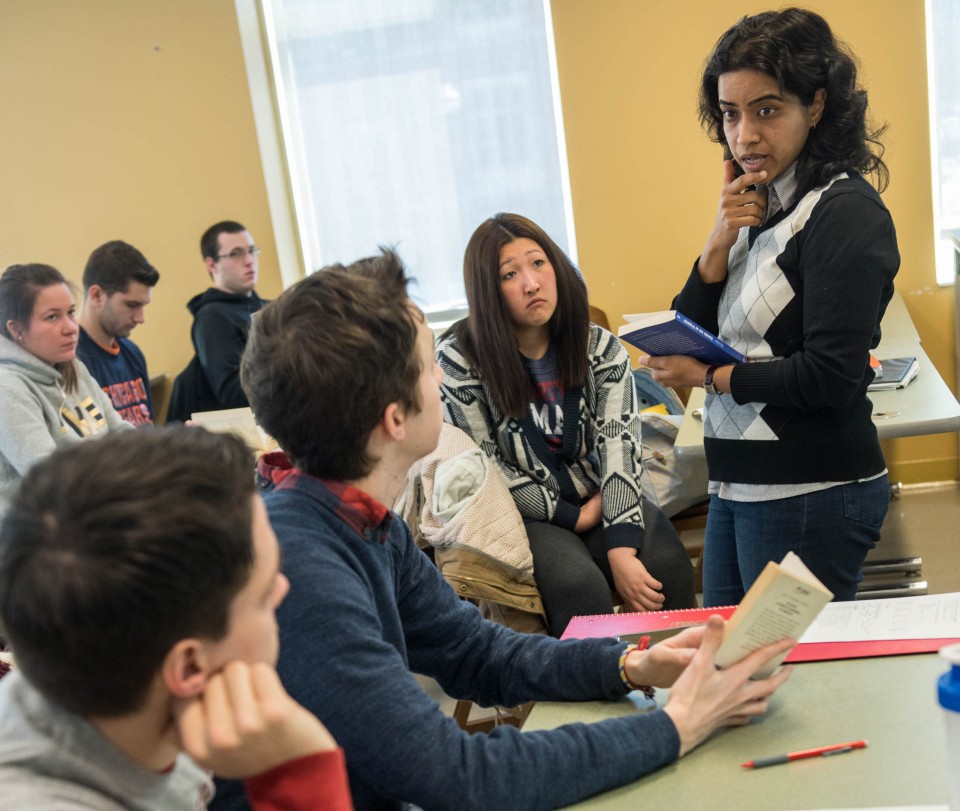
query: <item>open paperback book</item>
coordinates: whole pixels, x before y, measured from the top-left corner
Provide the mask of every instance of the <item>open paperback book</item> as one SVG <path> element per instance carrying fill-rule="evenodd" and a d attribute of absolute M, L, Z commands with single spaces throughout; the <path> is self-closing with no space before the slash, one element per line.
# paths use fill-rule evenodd
<path fill-rule="evenodd" d="M 196 424 L 212 432 L 233 433 L 241 437 L 255 453 L 265 453 L 278 450 L 279 446 L 275 439 L 268 435 L 256 422 L 251 408 L 246 407 L 213 411 L 192 413 L 191 420 Z"/>
<path fill-rule="evenodd" d="M 770 561 L 738 606 L 574 617 L 561 638 L 580 638 L 614 636 L 633 641 L 647 635 L 655 642 L 672 635 L 685 628 L 705 623 L 709 616 L 717 614 L 728 620 L 724 640 L 716 655 L 716 663 L 722 667 L 732 665 L 754 650 L 787 637 L 799 638 L 833 596 L 793 552 L 789 552 L 780 564 Z M 783 661 L 786 653 L 754 674 L 760 679 L 773 672 Z"/>
<path fill-rule="evenodd" d="M 710 332 L 680 313 L 671 311 L 625 315 L 626 322 L 618 331 L 618 336 L 652 356 L 684 355 L 693 357 L 704 363 L 722 365 L 747 361 L 747 357 L 738 352 Z"/>
<path fill-rule="evenodd" d="M 748 591 L 727 623 L 723 642 L 717 652 L 715 662 L 720 668 L 733 665 L 755 650 L 788 637 L 798 640 L 828 602 L 833 599 L 833 595 L 793 552 L 789 552 L 780 563 L 769 562 Z M 755 678 L 764 678 L 772 674 L 786 656 L 785 652 L 754 673 Z"/>

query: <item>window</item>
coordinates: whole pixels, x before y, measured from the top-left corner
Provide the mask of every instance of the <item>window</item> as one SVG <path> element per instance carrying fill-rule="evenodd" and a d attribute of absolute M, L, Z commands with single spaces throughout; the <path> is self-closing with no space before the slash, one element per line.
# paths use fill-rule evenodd
<path fill-rule="evenodd" d="M 395 245 L 418 284 L 411 292 L 436 322 L 463 312 L 462 254 L 470 235 L 483 219 L 499 211 L 514 211 L 533 218 L 576 258 L 549 4 L 543 0 L 262 0 L 264 24 L 270 49 L 288 166 L 307 271 L 373 254 L 379 244 Z"/>
<path fill-rule="evenodd" d="M 942 285 L 952 283 L 960 263 L 957 258 L 960 254 L 960 99 L 956 79 L 960 72 L 960 50 L 955 46 L 960 33 L 960 5 L 954 0 L 927 0 L 927 27 L 932 147 L 931 152 L 934 189 L 934 221 L 937 243 L 936 253 L 937 279 Z"/>

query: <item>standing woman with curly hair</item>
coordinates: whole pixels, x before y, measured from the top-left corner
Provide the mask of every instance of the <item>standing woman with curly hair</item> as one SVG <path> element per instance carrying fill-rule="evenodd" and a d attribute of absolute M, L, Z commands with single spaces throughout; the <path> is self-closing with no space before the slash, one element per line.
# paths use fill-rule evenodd
<path fill-rule="evenodd" d="M 871 417 L 869 352 L 879 343 L 881 319 L 892 295 L 900 259 L 893 222 L 879 195 L 888 182 L 878 132 L 867 128 L 867 93 L 858 85 L 856 60 L 817 13 L 792 8 L 743 18 L 721 37 L 706 63 L 700 87 L 699 118 L 712 139 L 724 148 L 723 178 L 716 224 L 673 307 L 714 332 L 749 358 L 751 362 L 709 367 L 686 356 L 642 358 L 664 385 L 705 387 L 704 434 L 712 489 L 703 562 L 704 605 L 737 603 L 767 563 L 793 550 L 841 601 L 855 598 L 862 560 L 878 540 L 890 497 L 885 462 Z M 876 190 L 862 175 L 874 176 Z"/>
<path fill-rule="evenodd" d="M 517 508 L 524 519 L 534 563 L 534 573 L 552 635 L 560 636 L 573 615 L 612 612 L 611 588 L 615 588 L 631 611 L 695 607 L 690 559 L 671 524 L 655 505 L 641 497 L 640 422 L 629 357 L 614 335 L 589 322 L 586 285 L 571 261 L 542 228 L 521 215 L 501 213 L 479 224 L 465 251 L 464 276 L 470 316 L 454 325 L 438 349 L 438 361 L 445 375 L 441 384 L 445 420 L 467 432 L 504 472 Z"/>

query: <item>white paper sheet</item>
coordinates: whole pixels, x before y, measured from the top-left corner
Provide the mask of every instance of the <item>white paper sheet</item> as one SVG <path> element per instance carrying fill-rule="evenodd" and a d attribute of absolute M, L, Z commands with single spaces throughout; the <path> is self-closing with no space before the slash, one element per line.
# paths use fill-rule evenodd
<path fill-rule="evenodd" d="M 949 811 L 948 805 L 923 805 L 921 806 L 904 806 L 859 808 L 855 811 Z M 848 808 L 844 809 L 817 809 L 817 811 L 852 811 Z"/>
<path fill-rule="evenodd" d="M 829 603 L 800 638 L 800 643 L 815 642 L 837 642 L 960 637 L 960 593 Z"/>

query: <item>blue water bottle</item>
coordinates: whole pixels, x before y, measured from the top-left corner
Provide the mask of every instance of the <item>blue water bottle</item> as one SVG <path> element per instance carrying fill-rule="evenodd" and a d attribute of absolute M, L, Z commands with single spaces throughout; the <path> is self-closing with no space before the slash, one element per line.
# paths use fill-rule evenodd
<path fill-rule="evenodd" d="M 938 690 L 939 702 L 944 712 L 947 728 L 948 758 L 948 768 L 951 790 L 950 805 L 951 811 L 960 811 L 960 643 L 942 648 L 938 653 L 951 664 L 950 670 L 943 674 L 938 681 Z"/>

